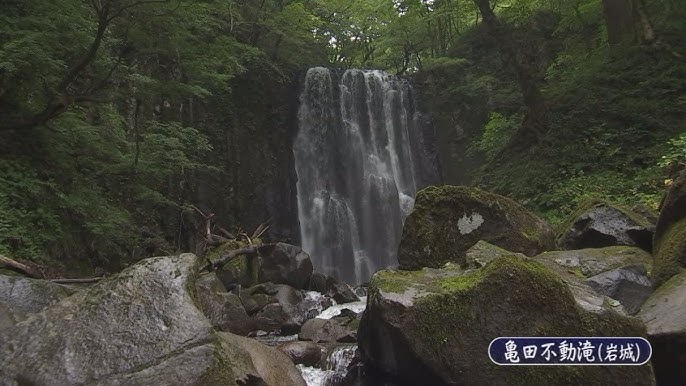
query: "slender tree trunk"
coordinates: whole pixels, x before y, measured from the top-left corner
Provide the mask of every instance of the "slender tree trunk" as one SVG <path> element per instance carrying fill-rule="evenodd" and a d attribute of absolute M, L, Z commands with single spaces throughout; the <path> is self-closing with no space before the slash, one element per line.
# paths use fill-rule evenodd
<path fill-rule="evenodd" d="M 633 0 L 602 0 L 603 12 L 608 37 L 608 41 L 611 45 L 618 44 L 625 41 L 636 41 L 636 36 L 635 23 L 637 14 L 635 9 Z"/>
<path fill-rule="evenodd" d="M 510 66 L 514 68 L 518 83 L 520 87 L 527 112 L 518 132 L 513 136 L 511 144 L 523 147 L 527 147 L 539 140 L 546 127 L 545 118 L 548 108 L 546 101 L 539 87 L 537 71 L 523 53 L 521 48 L 514 41 L 501 23 L 490 6 L 490 0 L 474 0 L 480 12 L 484 23 L 497 42 L 504 66 Z"/>

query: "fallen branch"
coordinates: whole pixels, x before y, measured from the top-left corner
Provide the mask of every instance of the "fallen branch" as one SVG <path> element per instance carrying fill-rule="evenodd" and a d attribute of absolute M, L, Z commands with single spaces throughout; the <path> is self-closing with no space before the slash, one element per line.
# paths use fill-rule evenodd
<path fill-rule="evenodd" d="M 266 244 L 259 246 L 252 246 L 240 249 L 232 250 L 221 256 L 220 258 L 213 262 L 210 262 L 201 269 L 200 272 L 207 271 L 213 271 L 218 269 L 223 266 L 236 257 L 244 255 L 249 256 L 253 256 L 260 255 L 264 252 L 268 251 L 275 247 L 276 244 Z"/>
<path fill-rule="evenodd" d="M 91 278 L 85 278 L 63 279 L 51 279 L 50 281 L 54 283 L 61 284 L 73 284 L 92 283 L 97 282 L 105 278 L 103 277 L 93 277 Z"/>
<path fill-rule="evenodd" d="M 44 276 L 37 270 L 24 264 L 18 262 L 12 259 L 0 254 L 0 263 L 7 268 L 13 271 L 23 274 L 32 278 L 36 278 L 40 279 Z"/>

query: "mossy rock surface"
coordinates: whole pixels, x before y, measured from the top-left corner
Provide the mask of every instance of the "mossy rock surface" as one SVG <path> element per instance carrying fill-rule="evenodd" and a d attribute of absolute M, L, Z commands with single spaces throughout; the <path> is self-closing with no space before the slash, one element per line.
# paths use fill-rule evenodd
<path fill-rule="evenodd" d="M 576 250 L 558 251 L 551 251 L 545 252 L 537 256 L 539 259 L 552 261 L 563 267 L 567 268 L 578 273 L 582 278 L 590 277 L 607 271 L 625 266 L 634 265 L 641 265 L 645 267 L 646 271 L 650 272 L 652 268 L 652 256 L 644 250 L 636 247 L 622 246 L 610 246 L 612 247 L 594 248 L 588 248 Z"/>
<path fill-rule="evenodd" d="M 198 307 L 196 284 L 197 273 L 202 261 L 191 253 L 178 256 L 160 257 L 145 259 L 121 272 L 70 296 L 10 328 L 0 329 L 0 381 L 12 384 L 61 385 L 89 384 L 98 385 L 131 384 L 200 385 L 235 384 L 252 380 L 256 384 L 279 385 L 305 385 L 301 378 L 292 381 L 285 375 L 282 382 L 273 382 L 280 374 L 292 374 L 297 371 L 291 362 L 277 361 L 260 347 L 247 347 L 245 341 L 234 335 L 216 332 L 208 319 Z"/>
<path fill-rule="evenodd" d="M 668 280 L 655 291 L 644 304 L 638 316 L 646 324 L 649 340 L 653 348 L 653 361 L 658 382 L 662 384 L 686 384 L 686 271 L 682 271 Z"/>
<path fill-rule="evenodd" d="M 652 240 L 655 226 L 645 217 L 627 208 L 598 199 L 591 199 L 582 203 L 572 215 L 560 226 L 556 242 L 559 248 L 566 250 L 593 248 L 599 248 L 616 245 L 637 246 L 649 252 L 652 251 Z"/>
<path fill-rule="evenodd" d="M 230 261 L 218 270 L 217 275 L 223 284 L 228 288 L 238 284 L 247 287 L 258 284 L 259 282 L 260 259 L 255 256 L 237 256 Z M 205 255 L 205 259 L 211 261 L 215 261 L 225 254 L 232 250 L 245 248 L 249 246 L 246 242 L 237 240 L 232 240 L 213 249 Z"/>
<path fill-rule="evenodd" d="M 656 286 L 661 285 L 686 267 L 686 169 L 681 174 L 669 188 L 664 198 L 656 227 L 655 236 L 653 242 L 655 247 L 654 254 L 654 270 L 653 281 Z"/>
<path fill-rule="evenodd" d="M 639 320 L 621 315 L 606 307 L 592 312 L 579 307 L 566 283 L 554 272 L 534 260 L 511 255 L 495 259 L 479 270 L 465 270 L 451 263 L 444 269 L 425 268 L 418 271 L 379 271 L 373 276 L 369 289 L 368 306 L 361 321 L 358 338 L 363 359 L 371 368 L 400 384 L 469 384 L 510 385 L 615 384 L 654 385 L 655 381 L 651 365 L 623 367 L 575 366 L 496 366 L 488 357 L 488 345 L 495 338 L 503 336 L 645 336 L 645 328 Z"/>
<path fill-rule="evenodd" d="M 427 187 L 418 193 L 413 210 L 405 221 L 398 254 L 399 268 L 409 270 L 430 267 L 438 268 L 447 262 L 452 262 L 462 265 L 466 264 L 466 251 L 480 240 L 484 240 L 501 248 L 531 256 L 554 248 L 554 236 L 549 224 L 534 215 L 512 200 L 502 196 L 469 187 L 444 185 Z"/>

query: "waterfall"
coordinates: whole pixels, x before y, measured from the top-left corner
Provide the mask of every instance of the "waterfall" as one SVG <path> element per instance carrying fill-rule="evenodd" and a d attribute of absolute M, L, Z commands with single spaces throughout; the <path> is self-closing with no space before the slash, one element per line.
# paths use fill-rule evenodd
<path fill-rule="evenodd" d="M 428 183 L 437 181 L 437 167 L 430 153 L 433 145 L 426 135 L 421 115 L 416 110 L 411 86 L 407 81 L 378 70 L 348 70 L 344 72 L 318 67 L 308 69 L 301 94 L 298 116 L 299 130 L 294 145 L 295 166 L 298 177 L 297 189 L 302 248 L 310 254 L 317 269 L 338 279 L 357 284 L 365 282 L 376 269 L 397 266 L 396 255 L 404 219 L 412 208 L 417 190 Z"/>

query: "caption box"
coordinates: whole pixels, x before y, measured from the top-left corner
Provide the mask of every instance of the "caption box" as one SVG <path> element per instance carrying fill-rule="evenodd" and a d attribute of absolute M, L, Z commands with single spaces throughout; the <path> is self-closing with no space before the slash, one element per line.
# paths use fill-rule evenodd
<path fill-rule="evenodd" d="M 648 362 L 652 354 L 652 347 L 646 339 L 639 337 L 500 337 L 493 340 L 489 345 L 488 352 L 490 359 L 498 365 L 642 365 Z"/>

